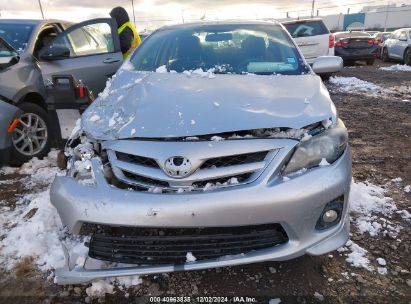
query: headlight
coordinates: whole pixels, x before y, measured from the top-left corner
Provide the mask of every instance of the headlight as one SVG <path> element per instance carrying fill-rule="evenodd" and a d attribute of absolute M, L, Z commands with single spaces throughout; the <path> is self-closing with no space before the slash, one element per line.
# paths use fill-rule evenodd
<path fill-rule="evenodd" d="M 283 172 L 283 176 L 303 169 L 307 169 L 318 166 L 324 159 L 331 164 L 341 156 L 345 150 L 348 142 L 348 133 L 343 123 L 340 119 L 334 128 L 328 129 L 317 135 L 305 141 L 303 141 L 299 144 Z"/>
<path fill-rule="evenodd" d="M 67 175 L 73 177 L 79 182 L 86 185 L 90 186 L 95 185 L 95 179 L 93 175 L 92 165 L 91 162 L 92 158 L 97 156 L 96 148 L 94 144 L 90 142 L 85 138 L 78 138 L 82 141 L 80 144 L 77 140 L 77 146 L 73 147 L 67 147 L 65 153 L 68 159 L 67 168 Z"/>

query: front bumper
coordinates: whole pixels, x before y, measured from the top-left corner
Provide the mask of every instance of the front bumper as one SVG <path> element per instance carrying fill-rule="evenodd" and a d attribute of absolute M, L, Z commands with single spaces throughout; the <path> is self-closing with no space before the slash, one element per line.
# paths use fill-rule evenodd
<path fill-rule="evenodd" d="M 371 47 L 373 48 L 365 49 L 348 49 L 338 48 L 335 53 L 336 56 L 340 56 L 343 60 L 368 60 L 376 58 L 378 52 L 378 48 L 376 47 Z"/>
<path fill-rule="evenodd" d="M 74 234 L 80 230 L 82 223 L 93 223 L 117 226 L 163 227 L 208 227 L 254 225 L 269 223 L 280 223 L 287 233 L 289 241 L 285 244 L 240 255 L 179 265 L 137 266 L 106 269 L 87 269 L 83 267 L 70 267 L 71 257 L 67 254 L 67 267 L 56 270 L 56 283 L 61 284 L 83 283 L 98 278 L 118 276 L 151 274 L 187 270 L 197 270 L 218 267 L 239 265 L 265 261 L 278 261 L 291 259 L 305 254 L 320 255 L 336 249 L 345 244 L 349 234 L 348 197 L 351 180 L 351 154 L 348 148 L 339 160 L 332 165 L 313 169 L 304 174 L 295 176 L 285 182 L 280 178 L 262 177 L 250 184 L 223 190 L 219 190 L 202 193 L 180 193 L 158 194 L 117 189 L 108 185 L 101 171 L 101 164 L 97 159 L 93 159 L 93 167 L 96 183 L 94 187 L 81 185 L 70 177 L 56 177 L 51 189 L 51 202 L 56 207 L 63 222 Z M 326 230 L 320 231 L 315 229 L 316 223 L 326 204 L 344 194 L 344 209 L 340 223 Z"/>

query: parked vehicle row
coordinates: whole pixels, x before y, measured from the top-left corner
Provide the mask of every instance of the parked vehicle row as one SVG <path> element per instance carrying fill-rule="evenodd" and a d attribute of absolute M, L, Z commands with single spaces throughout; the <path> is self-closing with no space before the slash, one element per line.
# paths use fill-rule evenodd
<path fill-rule="evenodd" d="M 363 31 L 350 31 L 331 33 L 323 21 L 317 17 L 311 19 L 306 19 L 287 21 L 282 23 L 298 45 L 307 62 L 311 64 L 317 57 L 327 55 L 336 55 L 342 57 L 345 63 L 350 64 L 356 61 L 365 61 L 367 65 L 372 65 L 377 57 L 385 61 L 392 60 L 399 60 L 406 64 L 411 65 L 411 32 L 409 28 L 399 29 L 393 32 Z"/>

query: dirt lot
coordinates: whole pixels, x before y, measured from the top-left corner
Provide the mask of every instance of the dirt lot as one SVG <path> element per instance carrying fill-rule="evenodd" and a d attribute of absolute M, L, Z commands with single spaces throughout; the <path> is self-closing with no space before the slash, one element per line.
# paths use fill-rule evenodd
<path fill-rule="evenodd" d="M 143 283 L 123 291 L 117 288 L 115 293 L 99 299 L 90 299 L 84 290 L 90 285 L 60 287 L 53 284 L 51 280 L 46 280 L 47 275 L 36 270 L 30 258 L 26 258 L 11 272 L 0 271 L 0 302 L 5 303 L 41 302 L 46 303 L 72 302 L 76 303 L 89 302 L 124 303 L 129 302 L 144 303 L 149 302 L 149 295 L 174 296 L 190 296 L 193 302 L 202 302 L 196 296 L 226 296 L 231 301 L 235 295 L 253 298 L 260 303 L 268 303 L 270 299 L 280 299 L 282 303 L 309 303 L 313 302 L 334 303 L 411 303 L 411 222 L 405 220 L 395 212 L 389 219 L 392 225 L 397 225 L 402 227 L 398 235 L 382 234 L 371 236 L 367 233 L 360 233 L 356 227 L 352 228 L 351 240 L 367 251 L 367 256 L 375 270 L 354 267 L 346 261 L 345 253 L 335 251 L 329 255 L 314 257 L 307 256 L 285 262 L 274 262 L 196 272 L 178 273 L 143 277 Z M 411 88 L 411 72 L 385 71 L 377 69 L 382 63 L 378 62 L 372 67 L 360 65 L 346 68 L 337 76 L 358 78 L 392 91 L 388 94 L 378 90 L 366 92 L 342 92 L 337 85 L 329 83 L 327 85 L 341 117 L 349 130 L 353 159 L 353 174 L 356 182 L 368 181 L 387 190 L 386 195 L 394 200 L 398 209 L 411 211 L 411 193 L 404 192 L 404 187 L 411 184 L 411 94 L 398 88 Z M 29 190 L 25 185 L 31 177 L 17 174 L 8 174 L 0 176 L 0 203 L 10 206 Z M 385 258 L 388 274 L 378 274 L 377 258 Z M 387 217 L 379 216 L 375 221 L 386 221 Z M 391 180 L 402 177 L 402 181 Z"/>

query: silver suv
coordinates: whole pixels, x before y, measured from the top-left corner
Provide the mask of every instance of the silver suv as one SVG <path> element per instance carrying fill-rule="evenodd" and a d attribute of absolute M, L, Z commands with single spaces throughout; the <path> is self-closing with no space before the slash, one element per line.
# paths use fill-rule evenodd
<path fill-rule="evenodd" d="M 334 36 L 333 36 L 321 18 L 314 18 L 312 19 L 303 19 L 290 21 L 286 21 L 282 23 L 296 42 L 308 63 L 312 64 L 317 57 L 321 56 L 334 55 Z"/>
<path fill-rule="evenodd" d="M 100 96 L 83 115 L 81 123 L 67 146 L 67 176 L 57 176 L 51 188 L 51 201 L 71 233 L 88 235 L 88 260 L 77 266 L 76 259 L 69 251 L 67 267 L 56 271 L 56 281 L 61 284 L 85 282 L 98 277 L 161 273 L 182 270 L 194 270 L 266 261 L 291 259 L 305 254 L 318 255 L 332 251 L 346 243 L 349 233 L 348 198 L 351 180 L 351 158 L 346 129 L 338 115 L 326 88 L 314 71 L 328 73 L 342 69 L 342 60 L 338 57 L 318 58 L 311 67 L 303 60 L 288 33 L 277 23 L 219 23 L 182 24 L 163 28 L 150 35 L 132 57 L 116 74 Z M 117 263 L 106 269 L 93 269 L 88 261 L 94 259 Z"/>

